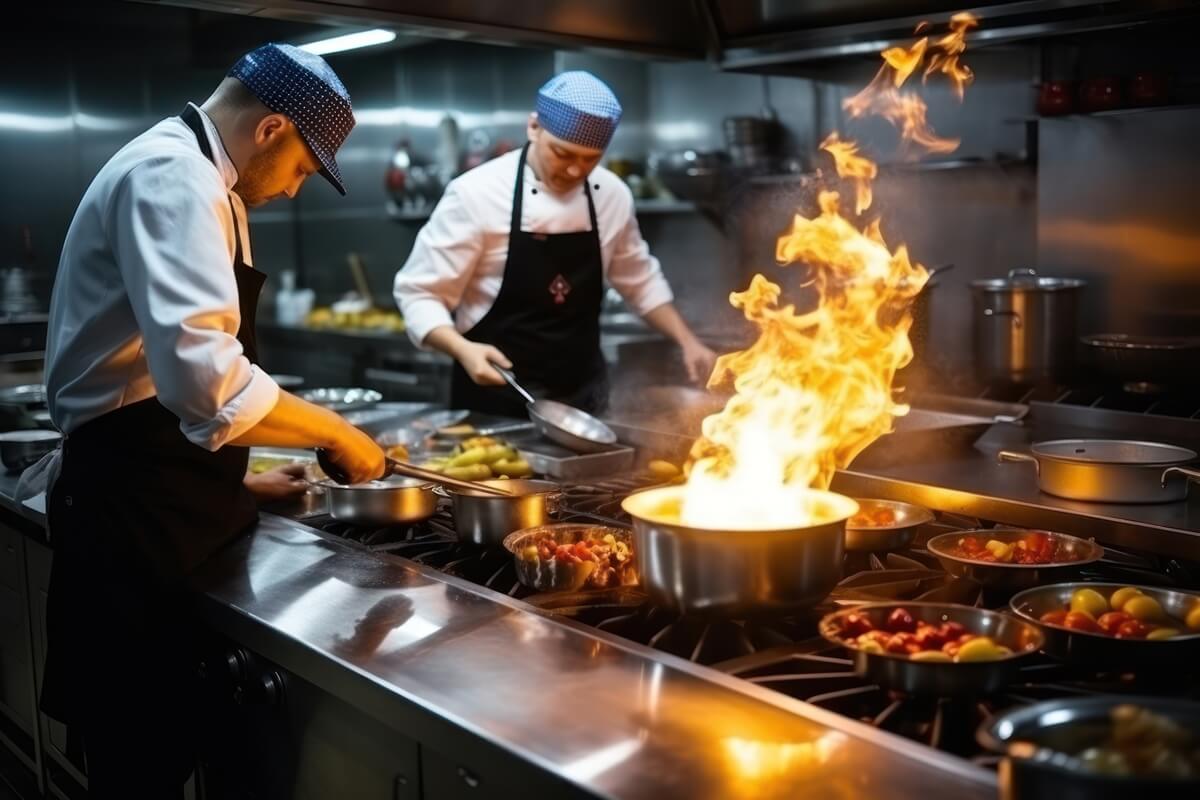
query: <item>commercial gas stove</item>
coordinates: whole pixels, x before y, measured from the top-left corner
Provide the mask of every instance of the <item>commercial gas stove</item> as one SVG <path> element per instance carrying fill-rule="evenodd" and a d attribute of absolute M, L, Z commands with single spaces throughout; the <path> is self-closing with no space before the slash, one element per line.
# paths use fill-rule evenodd
<path fill-rule="evenodd" d="M 911 697 L 881 688 L 855 676 L 847 653 L 816 634 L 819 617 L 841 605 L 880 600 L 924 600 L 1003 608 L 1008 598 L 991 595 L 971 579 L 951 577 L 923 547 L 928 538 L 945 531 L 992 527 L 987 520 L 942 513 L 919 531 L 912 548 L 884 553 L 847 553 L 841 582 L 821 606 L 791 617 L 716 621 L 686 616 L 653 604 L 639 589 L 627 587 L 601 591 L 538 594 L 518 583 L 510 554 L 500 549 L 482 549 L 457 542 L 449 507 L 442 506 L 434 517 L 419 525 L 374 528 L 348 525 L 317 514 L 303 520 L 305 524 L 371 551 L 398 556 L 511 596 L 553 615 L 680 657 L 984 765 L 994 764 L 975 744 L 974 731 L 990 716 L 1013 706 L 1045 699 L 1100 693 L 1156 694 L 1200 699 L 1200 665 L 1164 664 L 1160 670 L 1116 674 L 1060 664 L 1040 655 L 1028 660 L 1014 683 L 998 694 L 973 698 Z M 1166 556 L 1109 547 L 1103 560 L 1088 567 L 1083 579 L 1157 585 L 1200 590 L 1200 564 Z M 627 494 L 647 484 L 640 478 L 632 477 L 566 485 L 561 521 L 608 520 L 628 524 L 619 504 Z"/>

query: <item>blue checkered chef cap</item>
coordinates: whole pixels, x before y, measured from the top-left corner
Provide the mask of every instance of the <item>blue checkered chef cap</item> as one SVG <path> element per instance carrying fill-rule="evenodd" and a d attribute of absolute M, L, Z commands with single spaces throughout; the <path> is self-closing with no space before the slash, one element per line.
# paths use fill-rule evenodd
<path fill-rule="evenodd" d="M 274 112 L 286 115 L 296 126 L 302 137 L 322 166 L 320 172 L 343 195 L 347 194 L 334 156 L 355 125 L 349 94 L 341 81 L 323 58 L 290 45 L 271 43 L 260 47 L 242 57 L 227 74 L 238 79 L 266 106 Z"/>
<path fill-rule="evenodd" d="M 542 86 L 538 93 L 536 107 L 539 124 L 554 136 L 576 145 L 602 150 L 608 146 L 622 116 L 622 109 L 616 97 L 606 84 L 587 71 L 568 71 L 553 77 Z"/>

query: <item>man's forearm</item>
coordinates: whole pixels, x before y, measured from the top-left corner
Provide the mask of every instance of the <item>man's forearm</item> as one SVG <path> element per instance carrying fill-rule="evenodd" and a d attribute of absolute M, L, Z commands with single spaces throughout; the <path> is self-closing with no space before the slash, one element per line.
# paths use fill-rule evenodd
<path fill-rule="evenodd" d="M 240 446 L 261 446 L 294 448 L 331 447 L 335 441 L 333 433 L 344 421 L 334 412 L 307 402 L 285 391 L 280 391 L 277 403 L 267 415 L 254 426 L 230 443 Z"/>
<path fill-rule="evenodd" d="M 462 346 L 470 342 L 452 326 L 444 325 L 435 328 L 429 332 L 424 340 L 424 344 L 446 354 L 457 360 L 461 360 Z"/>
<path fill-rule="evenodd" d="M 664 303 L 643 315 L 643 319 L 654 328 L 682 346 L 694 344 L 698 342 L 697 338 L 680 315 L 672 303 Z"/>

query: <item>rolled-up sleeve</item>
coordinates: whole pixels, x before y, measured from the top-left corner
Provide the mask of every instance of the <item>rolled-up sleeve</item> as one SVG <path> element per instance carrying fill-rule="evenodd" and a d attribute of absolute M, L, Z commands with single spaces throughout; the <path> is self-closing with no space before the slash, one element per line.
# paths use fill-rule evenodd
<path fill-rule="evenodd" d="M 250 363 L 236 337 L 240 323 L 237 285 L 231 264 L 228 196 L 209 164 L 180 155 L 142 162 L 126 175 L 111 207 L 110 234 L 119 267 L 143 341 L 147 364 L 159 401 L 180 419 L 180 428 L 191 442 L 214 451 L 252 428 L 276 406 L 279 389 L 270 376 Z M 187 184 L 180 185 L 180 175 L 186 176 Z"/>
<path fill-rule="evenodd" d="M 622 296 L 631 310 L 640 315 L 644 315 L 658 307 L 673 300 L 673 293 L 664 275 L 659 262 L 649 251 L 649 247 L 641 235 L 636 217 L 632 212 L 632 199 L 630 196 L 624 224 L 616 235 L 609 264 L 606 271 L 607 282 Z"/>
<path fill-rule="evenodd" d="M 434 328 L 453 324 L 451 312 L 458 307 L 464 292 L 483 252 L 483 232 L 467 208 L 457 182 L 452 182 L 435 208 L 430 218 L 420 231 L 404 267 L 397 273 L 394 283 L 394 297 L 405 319 L 407 332 L 414 344 L 423 348 L 426 337 Z"/>

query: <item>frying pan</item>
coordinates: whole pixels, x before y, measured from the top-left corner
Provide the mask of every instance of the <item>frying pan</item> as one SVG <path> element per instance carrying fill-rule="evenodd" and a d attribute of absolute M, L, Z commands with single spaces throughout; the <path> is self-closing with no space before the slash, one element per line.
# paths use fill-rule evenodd
<path fill-rule="evenodd" d="M 1135 584 L 1077 582 L 1046 585 L 1025 590 L 1012 597 L 1009 604 L 1012 611 L 1022 619 L 1039 627 L 1045 636 L 1044 651 L 1055 658 L 1096 668 L 1111 668 L 1122 669 L 1137 666 L 1156 666 L 1183 669 L 1200 657 L 1200 632 L 1183 629 L 1179 635 L 1168 639 L 1156 640 L 1121 638 L 1073 629 L 1041 622 L 1041 616 L 1047 612 L 1068 609 L 1074 591 L 1090 587 L 1108 599 L 1117 589 L 1132 585 L 1143 594 L 1155 598 L 1170 617 L 1183 623 L 1193 608 L 1200 607 L 1200 594 Z"/>
<path fill-rule="evenodd" d="M 526 400 L 529 417 L 539 433 L 557 443 L 578 453 L 594 453 L 606 451 L 618 442 L 615 432 L 600 420 L 581 410 L 557 401 L 545 399 L 537 400 L 519 384 L 512 372 L 493 363 L 493 367 L 506 381 L 515 390 Z"/>
<path fill-rule="evenodd" d="M 1043 645 L 1043 635 L 1037 625 L 1010 615 L 963 605 L 909 601 L 864 604 L 840 610 L 827 615 L 819 622 L 819 631 L 824 638 L 847 649 L 851 655 L 856 674 L 886 688 L 913 694 L 940 695 L 966 695 L 996 692 L 1014 679 L 1021 661 Z M 841 631 L 844 618 L 850 614 L 866 615 L 875 628 L 882 628 L 892 611 L 898 608 L 907 609 L 916 619 L 933 624 L 951 621 L 961 623 L 969 633 L 990 636 L 996 643 L 1012 650 L 1011 654 L 995 660 L 967 662 L 922 662 L 894 653 L 873 653 L 860 649 L 856 642 L 843 638 Z"/>

